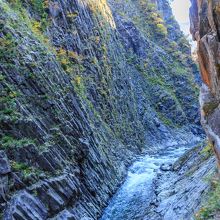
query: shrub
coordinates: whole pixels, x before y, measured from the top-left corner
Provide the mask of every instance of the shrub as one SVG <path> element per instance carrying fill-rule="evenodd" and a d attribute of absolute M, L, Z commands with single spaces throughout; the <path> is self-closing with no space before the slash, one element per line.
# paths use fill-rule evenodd
<path fill-rule="evenodd" d="M 215 215 L 220 212 L 220 183 L 219 178 L 215 177 L 217 178 L 213 178 L 211 183 L 212 185 L 212 190 L 208 197 L 206 204 L 198 211 L 199 212 L 195 214 L 196 220 L 205 220 L 218 219 L 214 217 L 216 216 Z"/>
<path fill-rule="evenodd" d="M 165 36 L 167 35 L 167 28 L 161 23 L 157 24 L 156 26 L 159 33 Z"/>
<path fill-rule="evenodd" d="M 32 140 L 27 138 L 19 139 L 20 140 L 13 138 L 15 137 L 4 135 L 6 136 L 3 136 L 0 140 L 0 148 L 6 149 L 13 148 L 17 148 L 22 147 L 29 144 L 33 144 L 35 142 Z"/>

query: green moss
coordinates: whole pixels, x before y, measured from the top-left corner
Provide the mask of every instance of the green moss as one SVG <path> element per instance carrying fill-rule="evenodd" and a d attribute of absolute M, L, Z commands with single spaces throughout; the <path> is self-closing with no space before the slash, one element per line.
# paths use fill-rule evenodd
<path fill-rule="evenodd" d="M 158 33 L 160 33 L 162 35 L 166 36 L 168 34 L 167 29 L 163 23 L 160 23 L 156 25 Z"/>
<path fill-rule="evenodd" d="M 45 24 L 45 18 L 40 16 L 42 18 L 39 20 L 37 20 L 32 17 L 31 16 L 27 11 L 29 7 L 33 7 L 32 5 L 34 1 L 29 2 L 17 0 L 10 0 L 9 3 L 4 1 L 0 0 L 0 6 L 3 11 L 4 15 L 3 19 L 5 19 L 5 26 L 8 27 L 4 32 L 6 32 L 11 35 L 11 39 L 18 44 L 19 39 L 15 38 L 10 33 L 12 32 L 14 35 L 14 31 L 17 30 L 19 31 L 19 36 L 20 34 L 31 35 L 33 39 L 34 38 L 38 40 L 45 46 L 49 47 L 49 40 L 45 34 L 43 33 L 48 25 L 48 24 L 49 23 Z M 5 39 L 6 37 L 2 38 Z M 4 52 L 3 55 L 4 57 Z"/>
<path fill-rule="evenodd" d="M 0 76 L 0 82 L 4 80 L 5 80 L 5 75 L 4 77 L 1 73 Z"/>
<path fill-rule="evenodd" d="M 73 86 L 74 86 L 75 90 L 80 97 L 85 100 L 87 96 L 86 93 L 86 88 L 84 84 L 84 78 L 83 80 L 82 76 L 78 75 L 71 81 Z"/>
<path fill-rule="evenodd" d="M 211 142 L 208 142 L 206 146 L 204 147 L 200 153 L 201 155 L 202 153 L 205 157 L 209 157 L 213 155 L 213 144 L 212 146 Z"/>
<path fill-rule="evenodd" d="M 11 86 L 6 83 L 5 82 L 5 77 L 2 81 L 2 82 L 4 86 L 1 90 L 0 93 L 0 101 L 1 105 L 0 110 L 0 121 L 1 121 L 7 118 L 8 119 L 15 120 L 19 117 L 19 113 L 17 112 L 16 105 L 16 99 L 19 95 L 19 93 L 15 92 Z"/>
<path fill-rule="evenodd" d="M 2 35 L 4 36 L 0 38 L 0 60 L 2 63 L 6 63 L 11 60 L 16 56 L 15 50 L 17 45 L 12 36 L 10 33 L 6 33 L 8 34 Z"/>
<path fill-rule="evenodd" d="M 39 15 L 40 15 L 41 19 L 41 22 L 45 24 L 46 26 L 47 22 L 47 18 L 48 16 L 46 12 L 45 12 L 46 10 L 49 6 L 49 1 L 47 0 L 31 0 L 30 2 L 33 8 L 33 11 Z"/>
<path fill-rule="evenodd" d="M 32 140 L 27 138 L 19 139 L 15 139 L 15 138 L 11 136 L 6 135 L 4 136 L 0 139 L 0 148 L 5 149 L 14 148 L 18 148 L 23 147 L 30 144 L 34 144 L 34 140 Z"/>
<path fill-rule="evenodd" d="M 173 121 L 168 118 L 163 114 L 159 112 L 158 111 L 158 116 L 159 118 L 163 123 L 164 124 L 171 127 L 174 127 L 174 123 L 172 122 Z"/>
<path fill-rule="evenodd" d="M 148 0 L 140 0 L 139 3 L 140 7 L 140 11 L 143 13 L 143 17 L 145 17 L 145 25 L 144 30 L 145 34 L 153 40 L 155 40 L 154 41 L 159 39 L 161 40 L 166 37 L 168 33 L 166 28 L 165 23 L 161 15 L 158 13 L 157 8 L 155 4 Z"/>
<path fill-rule="evenodd" d="M 10 161 L 12 170 L 14 172 L 20 172 L 23 176 L 23 180 L 26 180 L 24 179 L 32 174 L 36 176 L 36 177 L 39 176 L 40 173 L 42 173 L 42 171 L 34 167 L 27 165 L 29 164 L 14 161 Z"/>
<path fill-rule="evenodd" d="M 163 78 L 159 76 L 155 77 L 157 76 L 153 77 L 149 77 L 148 80 L 151 84 L 155 85 L 166 86 L 166 84 Z"/>
<path fill-rule="evenodd" d="M 27 19 L 27 15 L 30 19 L 26 12 L 26 9 L 28 9 L 35 13 L 40 19 L 38 22 L 39 22 L 40 26 L 41 29 L 42 27 L 42 30 L 46 30 L 46 28 L 48 25 L 49 24 L 48 15 L 46 12 L 46 10 L 49 6 L 49 1 L 45 0 L 29 0 L 31 1 L 25 0 L 9 0 L 10 6 L 15 10 L 25 19 Z"/>
<path fill-rule="evenodd" d="M 177 75 L 186 75 L 184 76 L 188 75 L 187 68 L 185 66 L 181 65 L 179 64 L 181 63 L 175 62 L 174 62 L 172 67 L 173 69 L 174 74 Z"/>
<path fill-rule="evenodd" d="M 30 173 L 31 171 L 30 167 L 27 165 L 23 163 L 19 163 L 14 161 L 11 162 L 11 166 L 13 170 L 13 171 L 18 172 L 16 171 L 21 171 L 26 170 L 26 173 Z"/>

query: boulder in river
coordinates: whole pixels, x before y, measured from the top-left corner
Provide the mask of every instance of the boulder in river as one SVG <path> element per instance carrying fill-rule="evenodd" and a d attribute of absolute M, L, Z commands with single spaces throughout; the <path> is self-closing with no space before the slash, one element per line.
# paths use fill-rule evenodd
<path fill-rule="evenodd" d="M 164 171 L 171 171 L 172 169 L 172 164 L 168 163 L 170 164 L 162 164 L 160 167 L 161 170 Z"/>

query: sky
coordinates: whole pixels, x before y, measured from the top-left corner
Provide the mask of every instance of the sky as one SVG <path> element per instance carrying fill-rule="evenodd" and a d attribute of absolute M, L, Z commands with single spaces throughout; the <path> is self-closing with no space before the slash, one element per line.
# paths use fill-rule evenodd
<path fill-rule="evenodd" d="M 174 0 L 171 4 L 171 6 L 173 10 L 174 15 L 176 19 L 179 23 L 181 27 L 185 34 L 189 34 L 189 14 L 190 0 Z"/>
<path fill-rule="evenodd" d="M 191 36 L 189 31 L 190 25 L 189 16 L 189 12 L 190 4 L 191 6 L 190 0 L 174 0 L 171 4 L 171 5 L 173 12 L 174 15 L 176 19 L 180 25 L 181 30 L 183 31 L 185 35 L 189 36 L 189 40 L 191 41 Z"/>

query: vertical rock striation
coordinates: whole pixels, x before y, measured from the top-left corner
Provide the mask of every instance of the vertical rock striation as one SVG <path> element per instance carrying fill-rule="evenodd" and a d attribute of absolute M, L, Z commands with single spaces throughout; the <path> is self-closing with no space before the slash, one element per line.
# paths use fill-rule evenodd
<path fill-rule="evenodd" d="M 107 0 L 0 0 L 0 184 L 0 213 L 4 220 L 21 219 L 98 219 L 102 210 L 125 176 L 126 168 L 137 155 L 144 151 L 155 151 L 162 147 L 195 139 L 201 136 L 197 102 L 198 89 L 194 79 L 197 70 L 189 55 L 190 48 L 177 23 L 173 18 L 168 1 Z"/>

